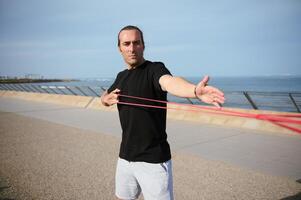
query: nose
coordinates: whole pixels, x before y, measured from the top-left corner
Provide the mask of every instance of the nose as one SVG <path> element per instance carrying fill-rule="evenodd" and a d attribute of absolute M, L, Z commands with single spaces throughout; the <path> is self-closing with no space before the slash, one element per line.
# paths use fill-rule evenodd
<path fill-rule="evenodd" d="M 128 47 L 128 50 L 131 52 L 133 52 L 135 48 L 135 47 L 134 43 L 130 43 Z"/>

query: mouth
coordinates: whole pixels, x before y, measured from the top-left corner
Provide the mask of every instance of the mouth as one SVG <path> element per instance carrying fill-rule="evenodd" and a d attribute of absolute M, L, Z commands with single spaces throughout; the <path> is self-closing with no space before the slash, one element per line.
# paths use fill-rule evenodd
<path fill-rule="evenodd" d="M 137 59 L 137 55 L 130 55 L 129 58 L 135 59 L 136 57 Z"/>

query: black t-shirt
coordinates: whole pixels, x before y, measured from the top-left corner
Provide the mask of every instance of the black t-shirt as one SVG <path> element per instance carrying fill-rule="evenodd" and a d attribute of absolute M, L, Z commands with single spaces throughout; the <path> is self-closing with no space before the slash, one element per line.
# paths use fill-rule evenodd
<path fill-rule="evenodd" d="M 122 141 L 121 141 L 119 157 L 129 161 L 142 161 L 152 163 L 159 163 L 167 161 L 171 158 L 170 147 L 167 141 L 166 126 L 166 109 L 152 108 L 129 105 L 118 104 L 119 117 L 122 129 Z M 167 92 L 163 91 L 159 83 L 159 80 L 162 75 L 171 74 L 164 64 L 159 62 L 154 62 L 146 61 L 136 68 L 130 70 L 126 69 L 118 74 L 115 81 L 112 86 L 108 90 L 108 94 L 117 88 L 121 90 L 121 94 L 160 100 L 167 101 Z M 166 103 L 152 102 L 119 96 L 119 101 L 132 103 L 153 105 L 166 107 Z"/>

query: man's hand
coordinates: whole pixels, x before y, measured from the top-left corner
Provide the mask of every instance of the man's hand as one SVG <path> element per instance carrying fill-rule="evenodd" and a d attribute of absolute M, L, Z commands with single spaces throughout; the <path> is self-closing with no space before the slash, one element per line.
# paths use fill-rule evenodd
<path fill-rule="evenodd" d="M 104 106 L 110 106 L 115 104 L 118 103 L 118 95 L 119 97 L 118 93 L 121 91 L 118 89 L 116 89 L 110 93 L 107 93 L 107 91 L 103 93 L 103 95 L 101 97 L 101 101 Z"/>
<path fill-rule="evenodd" d="M 207 85 L 209 81 L 209 76 L 205 76 L 201 82 L 197 84 L 197 85 L 195 88 L 195 92 L 196 98 L 197 98 L 205 103 L 212 104 L 219 108 L 221 107 L 221 104 L 223 104 L 225 100 L 224 95 L 224 93 L 218 89 L 214 87 L 210 86 Z"/>

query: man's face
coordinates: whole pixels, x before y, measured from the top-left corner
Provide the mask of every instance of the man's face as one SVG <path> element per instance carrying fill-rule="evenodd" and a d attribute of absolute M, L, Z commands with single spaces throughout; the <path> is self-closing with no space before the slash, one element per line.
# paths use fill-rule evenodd
<path fill-rule="evenodd" d="M 136 30 L 124 30 L 119 34 L 119 38 L 120 44 L 119 49 L 122 55 L 125 62 L 128 66 L 130 68 L 136 67 L 137 66 L 141 64 L 144 60 L 143 55 L 144 49 L 144 45 L 143 45 L 140 33 Z"/>

